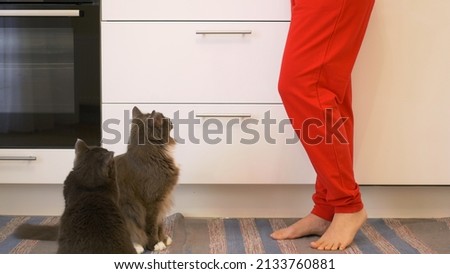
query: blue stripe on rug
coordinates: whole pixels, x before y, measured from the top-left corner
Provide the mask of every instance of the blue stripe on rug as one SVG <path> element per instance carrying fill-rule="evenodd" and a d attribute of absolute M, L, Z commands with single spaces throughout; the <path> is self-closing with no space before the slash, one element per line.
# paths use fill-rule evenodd
<path fill-rule="evenodd" d="M 227 249 L 227 253 L 230 254 L 244 254 L 246 253 L 243 239 L 241 230 L 240 229 L 240 225 L 239 220 L 235 219 L 225 219 L 224 222 L 225 233 Z"/>
<path fill-rule="evenodd" d="M 369 219 L 368 222 L 381 234 L 402 254 L 420 254 L 420 252 L 405 241 L 397 235 L 398 234 L 387 225 L 386 224 L 383 219 Z"/>
<path fill-rule="evenodd" d="M 366 235 L 360 231 L 358 231 L 353 242 L 356 244 L 358 249 L 364 254 L 381 254 L 384 253 L 380 251 L 378 247 L 374 245 Z"/>
<path fill-rule="evenodd" d="M 15 217 L 11 216 L 0 216 L 0 228 L 4 227 L 9 222 Z"/>
<path fill-rule="evenodd" d="M 266 255 L 267 254 L 280 254 L 282 253 L 278 245 L 277 241 L 273 240 L 270 236 L 270 235 L 273 231 L 273 230 L 270 223 L 268 219 L 255 219 L 255 223 L 257 227 L 262 242 L 265 250 Z"/>
<path fill-rule="evenodd" d="M 12 234 L 6 238 L 4 242 L 0 244 L 0 254 L 6 254 L 8 253 L 19 244 L 22 240 L 17 238 Z M 32 217 L 25 223 L 34 224 L 39 224 L 47 217 L 43 217 L 39 216 L 40 217 Z"/>

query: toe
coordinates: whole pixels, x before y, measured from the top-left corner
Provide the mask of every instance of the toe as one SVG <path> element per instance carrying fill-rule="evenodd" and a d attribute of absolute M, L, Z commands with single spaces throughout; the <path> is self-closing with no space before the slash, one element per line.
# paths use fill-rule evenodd
<path fill-rule="evenodd" d="M 171 245 L 173 241 L 171 240 L 173 239 L 169 236 L 168 235 L 165 241 L 166 246 L 167 246 Z"/>
<path fill-rule="evenodd" d="M 166 247 L 166 245 L 162 242 L 157 242 L 159 243 L 155 244 L 154 249 L 156 251 L 161 251 L 165 249 Z"/>
<path fill-rule="evenodd" d="M 310 245 L 312 248 L 319 249 L 322 245 L 322 241 L 320 241 L 320 238 L 319 240 L 311 242 Z"/>
<path fill-rule="evenodd" d="M 143 246 L 139 244 L 135 243 L 133 243 L 133 245 L 135 249 L 137 254 L 141 254 L 144 253 L 145 250 Z"/>

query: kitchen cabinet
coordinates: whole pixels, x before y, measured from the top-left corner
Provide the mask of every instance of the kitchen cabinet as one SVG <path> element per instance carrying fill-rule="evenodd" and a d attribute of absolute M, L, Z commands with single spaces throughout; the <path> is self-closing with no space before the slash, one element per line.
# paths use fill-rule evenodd
<path fill-rule="evenodd" d="M 102 0 L 102 20 L 105 21 L 288 21 L 290 18 L 290 0 L 190 0 L 129 0 L 125 1 L 117 0 Z"/>
<path fill-rule="evenodd" d="M 286 115 L 277 91 L 278 77 L 284 45 L 289 25 L 290 6 L 277 0 L 209 1 L 142 1 L 134 0 L 126 3 L 115 1 L 104 1 L 102 23 L 102 80 L 103 94 L 104 146 L 118 153 L 126 151 L 126 137 L 132 108 L 136 105 L 143 111 L 150 112 L 156 110 L 173 119 L 175 124 L 173 134 L 177 141 L 175 157 L 181 168 L 180 183 L 193 184 L 277 184 L 314 183 L 315 175 L 307 157 L 302 149 Z M 179 120 L 193 122 L 192 126 L 178 124 Z"/>
<path fill-rule="evenodd" d="M 103 103 L 143 102 L 153 103 L 281 103 L 277 90 L 278 74 L 287 31 L 289 26 L 289 22 L 151 22 L 106 22 L 102 23 L 103 51 L 103 90 Z"/>
<path fill-rule="evenodd" d="M 100 116 L 101 111 L 100 92 L 100 0 L 94 0 L 83 3 L 70 3 L 75 1 L 1 1 L 0 6 L 0 173 L 0 184 L 62 184 L 72 168 L 75 155 L 74 146 L 78 137 L 90 144 L 99 144 L 101 131 Z"/>
<path fill-rule="evenodd" d="M 135 105 L 141 106 L 144 111 L 165 110 L 169 116 L 179 111 L 222 115 L 226 113 L 251 115 L 239 118 L 240 122 L 260 116 L 270 110 L 281 121 L 286 119 L 277 90 L 277 81 L 282 53 L 290 18 L 290 0 L 176 0 L 172 1 L 158 0 L 103 0 L 102 5 L 102 50 L 103 120 L 123 116 L 123 112 Z M 450 96 L 448 92 L 450 56 L 447 52 L 450 45 L 450 2 L 445 0 L 416 1 L 402 0 L 378 0 L 375 5 L 367 33 L 353 73 L 353 100 L 355 119 L 355 175 L 361 185 L 450 185 L 450 179 L 450 124 L 447 120 L 450 115 Z M 259 183 L 272 184 L 295 183 L 314 183 L 314 172 L 302 148 L 281 143 L 248 145 L 237 144 L 197 145 L 187 143 L 178 145 L 177 159 L 182 167 L 182 183 Z M 123 143 L 105 146 L 122 152 L 127 145 Z M 200 126 L 213 119 L 225 120 L 229 118 L 202 117 Z M 260 172 L 253 166 L 246 175 L 243 167 L 260 164 Z M 279 163 L 277 170 L 267 167 L 267 158 L 271 164 Z M 287 131 L 276 138 L 285 139 L 293 133 Z M 204 127 L 199 127 L 195 133 L 201 134 Z M 205 174 L 205 166 L 210 167 L 210 173 Z M 259 176 L 258 171 L 267 176 Z"/>
<path fill-rule="evenodd" d="M 62 184 L 73 166 L 73 160 L 75 156 L 74 150 L 64 149 L 0 149 L 0 159 L 1 171 L 0 184 Z"/>
<path fill-rule="evenodd" d="M 450 185 L 450 107 L 449 78 L 450 64 L 450 27 L 450 1 L 442 0 L 419 0 L 415 1 L 403 0 L 377 0 L 373 12 L 366 37 L 356 64 L 353 75 L 353 101 L 355 117 L 355 175 L 362 184 L 402 185 Z"/>

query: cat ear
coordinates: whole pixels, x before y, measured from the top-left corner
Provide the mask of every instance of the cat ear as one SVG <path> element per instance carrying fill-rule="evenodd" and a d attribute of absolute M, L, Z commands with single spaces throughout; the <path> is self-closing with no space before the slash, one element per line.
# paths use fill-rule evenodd
<path fill-rule="evenodd" d="M 114 152 L 108 151 L 105 161 L 105 165 L 103 165 L 102 171 L 104 176 L 113 178 L 115 173 L 114 158 Z"/>
<path fill-rule="evenodd" d="M 76 154 L 84 153 L 85 152 L 89 150 L 89 148 L 85 142 L 81 139 L 77 139 L 76 143 L 75 144 L 75 150 Z"/>
<path fill-rule="evenodd" d="M 133 118 L 137 118 L 137 117 L 142 115 L 142 112 L 135 106 L 134 108 L 133 106 L 132 112 L 132 116 Z"/>
<path fill-rule="evenodd" d="M 110 151 L 108 151 L 108 155 L 107 159 L 108 163 L 110 163 L 114 161 L 114 152 Z"/>

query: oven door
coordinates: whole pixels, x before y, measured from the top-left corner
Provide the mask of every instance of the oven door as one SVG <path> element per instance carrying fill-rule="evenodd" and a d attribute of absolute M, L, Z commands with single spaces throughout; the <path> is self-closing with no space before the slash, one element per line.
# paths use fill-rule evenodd
<path fill-rule="evenodd" d="M 77 138 L 81 138 L 91 145 L 99 145 L 101 137 L 100 100 L 100 33 L 99 4 L 92 1 L 77 1 L 80 3 L 63 3 L 66 1 L 54 1 L 50 4 L 38 3 L 20 3 L 14 1 L 0 1 L 0 148 L 44 148 L 49 149 L 72 148 Z"/>

